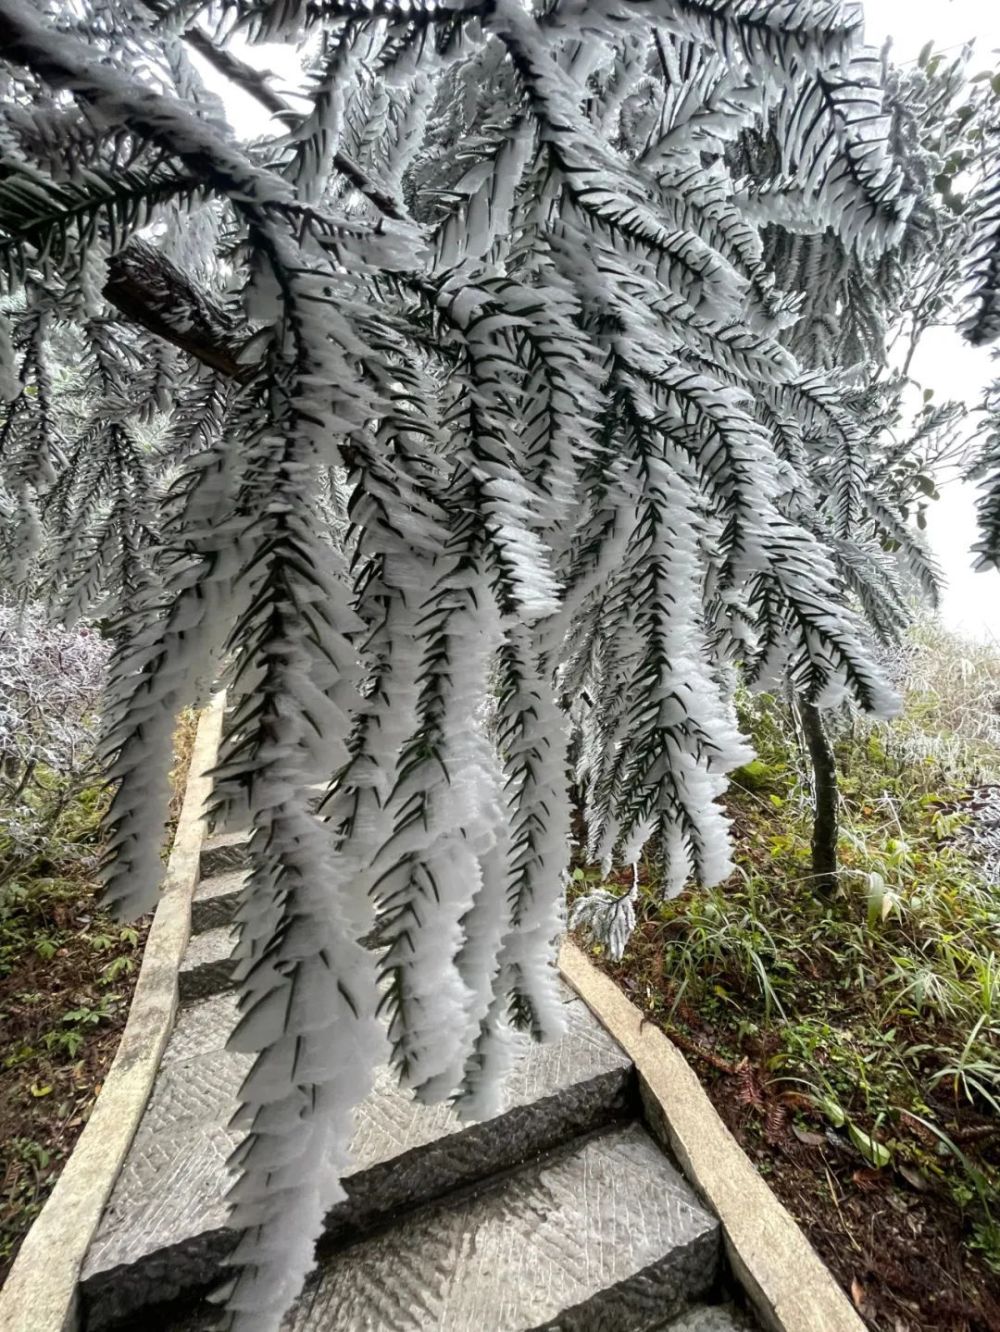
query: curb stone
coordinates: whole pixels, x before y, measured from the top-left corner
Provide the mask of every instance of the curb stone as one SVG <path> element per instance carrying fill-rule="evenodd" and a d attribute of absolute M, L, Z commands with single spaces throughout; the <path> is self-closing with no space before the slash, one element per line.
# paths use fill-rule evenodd
<path fill-rule="evenodd" d="M 0 1327 L 5 1332 L 74 1332 L 78 1322 L 78 1280 L 84 1257 L 144 1110 L 174 1019 L 178 1002 L 178 971 L 190 932 L 191 900 L 198 878 L 201 847 L 207 830 L 201 815 L 212 788 L 207 772 L 215 763 L 221 731 L 224 698 L 221 694 L 206 708 L 199 720 L 182 808 L 122 1038 L 93 1109 L 47 1201 L 29 1231 L 0 1294 Z"/>
<path fill-rule="evenodd" d="M 720 1220 L 730 1268 L 764 1326 L 772 1332 L 865 1332 L 865 1325 L 794 1219 L 763 1180 L 719 1116 L 691 1067 L 665 1034 L 647 1020 L 610 978 L 601 972 L 572 941 L 567 939 L 560 948 L 559 971 L 635 1064 L 648 1128 L 674 1155 L 685 1175 Z"/>

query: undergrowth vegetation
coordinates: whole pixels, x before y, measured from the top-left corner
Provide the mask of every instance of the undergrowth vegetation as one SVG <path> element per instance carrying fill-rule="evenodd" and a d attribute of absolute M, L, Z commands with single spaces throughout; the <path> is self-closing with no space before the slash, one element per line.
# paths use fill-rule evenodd
<path fill-rule="evenodd" d="M 745 694 L 740 699 L 741 728 L 752 738 L 757 758 L 734 774 L 725 802 L 734 823 L 736 873 L 723 886 L 660 901 L 655 863 L 640 864 L 637 926 L 621 961 L 603 960 L 637 1000 L 698 1062 L 726 1119 L 803 1222 L 874 1327 L 997 1328 L 1000 1265 L 1000 906 L 995 867 L 1000 815 L 993 793 L 1000 778 L 1000 654 L 994 648 L 963 644 L 931 625 L 922 625 L 892 665 L 905 700 L 901 715 L 891 723 L 831 718 L 840 782 L 840 871 L 834 896 L 816 894 L 810 871 L 811 800 L 808 767 L 789 708 L 778 698 Z M 581 865 L 575 875 L 578 886 L 599 881 L 599 873 Z M 957 1250 L 941 1265 L 940 1247 Z"/>
<path fill-rule="evenodd" d="M 89 1114 L 119 1040 L 139 966 L 147 922 L 123 927 L 99 907 L 100 824 L 108 796 L 95 762 L 97 708 L 108 657 L 107 645 L 94 630 L 54 630 L 38 611 L 0 607 L 0 1284 L 30 1223 L 36 1218 Z M 192 713 L 183 718 L 176 737 L 173 817 L 185 782 L 196 721 Z"/>

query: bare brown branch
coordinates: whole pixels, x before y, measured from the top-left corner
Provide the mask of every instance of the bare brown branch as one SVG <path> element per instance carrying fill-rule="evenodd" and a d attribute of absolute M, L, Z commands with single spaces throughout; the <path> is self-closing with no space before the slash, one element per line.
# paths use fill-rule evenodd
<path fill-rule="evenodd" d="M 240 353 L 247 340 L 246 331 L 239 329 L 229 313 L 209 294 L 197 286 L 158 250 L 140 238 L 133 238 L 127 246 L 110 260 L 103 294 L 122 314 L 155 335 L 171 343 L 201 362 L 230 377 L 243 381 L 252 374 L 254 367 L 240 362 Z"/>

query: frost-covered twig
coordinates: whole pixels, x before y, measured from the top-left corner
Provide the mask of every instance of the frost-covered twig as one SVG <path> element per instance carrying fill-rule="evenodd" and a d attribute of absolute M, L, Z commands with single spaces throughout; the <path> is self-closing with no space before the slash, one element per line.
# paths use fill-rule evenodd
<path fill-rule="evenodd" d="M 633 883 L 628 893 L 618 894 L 602 888 L 591 890 L 577 899 L 573 906 L 569 920 L 570 928 L 579 928 L 588 931 L 596 942 L 603 946 L 614 961 L 620 961 L 636 924 L 636 906 L 639 895 L 638 862 L 633 864 Z"/>

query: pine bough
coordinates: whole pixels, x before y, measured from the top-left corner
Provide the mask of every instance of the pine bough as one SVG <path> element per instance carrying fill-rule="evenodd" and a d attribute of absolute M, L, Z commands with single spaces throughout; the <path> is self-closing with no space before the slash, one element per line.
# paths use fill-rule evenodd
<path fill-rule="evenodd" d="M 850 603 L 893 609 L 899 599 L 865 501 L 864 438 L 828 366 L 809 364 L 794 336 L 805 291 L 777 283 L 761 236 L 779 223 L 867 261 L 899 242 L 912 204 L 890 150 L 878 62 L 862 47 L 857 7 L 837 0 L 549 0 L 532 10 L 513 0 L 217 0 L 217 4 L 0 1 L 5 97 L 0 124 L 1 555 L 6 578 L 49 591 L 65 615 L 103 615 L 117 644 L 104 739 L 108 774 L 117 784 L 108 821 L 107 899 L 125 916 L 155 902 L 174 717 L 221 679 L 230 700 L 215 786 L 215 817 L 249 822 L 252 866 L 238 913 L 241 1017 L 231 1045 L 257 1057 L 242 1089 L 231 1222 L 240 1231 L 227 1307 L 235 1329 L 275 1329 L 312 1263 L 313 1242 L 340 1189 L 354 1110 L 385 1057 L 416 1096 L 479 1118 L 492 1112 L 520 1030 L 547 1041 L 560 1031 L 552 952 L 562 926 L 571 780 L 583 795 L 591 853 L 607 863 L 658 855 L 667 892 L 729 873 L 727 822 L 716 800 L 747 751 L 733 719 L 731 663 L 762 683 L 788 679 L 810 700 L 892 709 Z M 234 138 L 190 57 L 196 50 L 279 117 L 279 135 L 255 145 Z M 303 42 L 303 86 L 291 106 L 228 43 Z M 629 924 L 629 902 L 609 913 L 618 937 Z M 329 787 L 318 813 L 308 797 L 317 782 Z"/>

